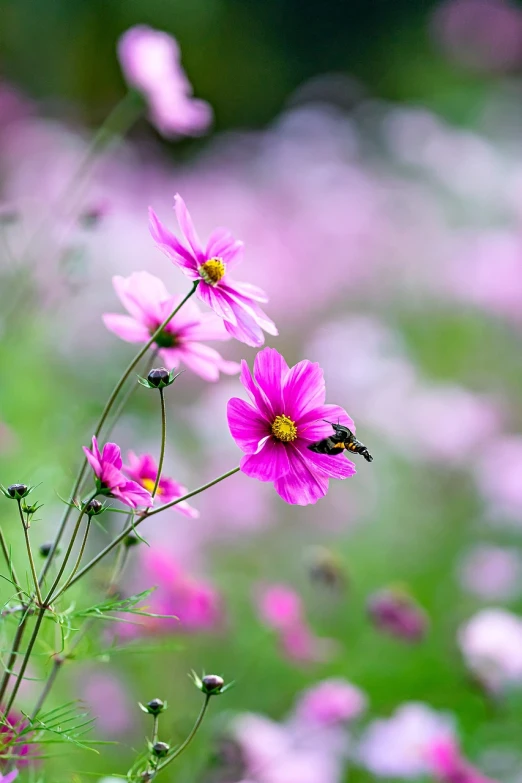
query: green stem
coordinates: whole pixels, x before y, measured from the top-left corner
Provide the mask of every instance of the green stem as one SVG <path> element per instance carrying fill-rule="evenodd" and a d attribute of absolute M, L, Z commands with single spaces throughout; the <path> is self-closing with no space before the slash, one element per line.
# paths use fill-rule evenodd
<path fill-rule="evenodd" d="M 164 392 L 163 388 L 159 388 L 161 407 L 162 429 L 160 454 L 157 474 L 152 494 L 153 499 L 156 495 L 160 480 L 163 467 L 166 443 L 166 410 Z"/>
<path fill-rule="evenodd" d="M 181 308 L 195 292 L 200 280 L 194 282 L 192 287 L 189 292 L 158 328 L 129 365 L 117 384 L 103 410 L 94 433 L 97 438 L 117 397 L 120 391 L 130 374 L 138 363 L 175 315 L 179 312 Z M 41 585 L 49 569 L 57 548 L 63 536 L 71 511 L 72 507 L 68 506 L 64 513 L 51 551 L 43 567 L 39 580 L 40 585 Z M 87 465 L 87 460 L 84 460 L 78 474 L 72 493 L 72 498 L 74 498 L 80 487 L 84 476 Z"/>
<path fill-rule="evenodd" d="M 123 411 L 134 393 L 139 388 L 139 384 L 133 383 L 129 385 L 127 392 L 123 396 L 112 418 L 112 419 L 104 433 L 104 438 L 106 442 L 108 440 L 116 424 L 119 420 Z M 149 366 L 153 366 L 159 350 L 157 348 L 148 359 L 146 356 L 146 363 L 141 373 L 142 375 L 146 375 L 146 368 Z"/>
<path fill-rule="evenodd" d="M 29 526 L 24 518 L 20 500 L 18 498 L 17 503 L 19 512 L 24 532 L 25 539 L 28 557 L 35 588 L 38 605 L 42 605 L 42 598 L 38 578 L 36 571 L 29 535 Z"/>
<path fill-rule="evenodd" d="M 0 526 L 0 547 L 4 555 L 11 579 L 17 590 L 18 598 L 22 604 L 24 603 L 23 594 L 23 590 L 17 577 L 12 560 L 2 528 Z"/>
<path fill-rule="evenodd" d="M 91 514 L 88 517 L 86 526 L 82 542 L 78 556 L 74 566 L 69 576 L 64 585 L 57 594 L 56 598 L 62 592 L 66 590 L 72 579 L 77 572 L 80 566 L 82 560 L 86 545 L 90 529 L 91 521 Z"/>
<path fill-rule="evenodd" d="M 153 723 L 152 742 L 153 746 L 158 740 L 159 728 L 159 714 L 153 716 Z"/>
<path fill-rule="evenodd" d="M 155 771 L 158 773 L 166 767 L 186 749 L 193 739 L 197 732 L 204 718 L 211 696 L 207 694 L 203 705 L 191 732 L 179 748 L 159 765 Z"/>
<path fill-rule="evenodd" d="M 143 513 L 142 517 L 124 529 L 119 535 L 80 570 L 71 581 L 68 588 L 80 579 L 109 553 L 135 529 L 144 519 L 148 519 L 154 515 L 185 501 L 213 486 L 221 481 L 238 472 L 241 468 L 237 467 L 228 472 L 190 492 L 185 495 L 159 507 L 149 513 Z"/>
<path fill-rule="evenodd" d="M 50 675 L 34 708 L 30 717 L 30 721 L 33 721 L 41 710 L 47 698 L 64 663 L 64 657 L 55 655 L 53 662 L 53 667 Z"/>
<path fill-rule="evenodd" d="M 72 552 L 73 547 L 80 528 L 81 523 L 87 507 L 90 501 L 94 499 L 98 493 L 96 490 L 83 505 L 78 517 L 76 524 L 63 560 L 58 572 L 45 600 L 44 605 L 49 606 L 51 602 L 55 600 L 60 593 L 60 590 L 55 597 L 53 594 L 60 581 Z"/>
<path fill-rule="evenodd" d="M 29 614 L 25 614 L 23 618 L 18 625 L 9 659 L 0 684 L 0 704 L 2 703 L 6 692 L 15 662 L 22 642 Z"/>
<path fill-rule="evenodd" d="M 39 632 L 40 627 L 46 611 L 46 605 L 41 605 L 33 631 L 32 635 L 27 648 L 19 671 L 17 675 L 13 690 L 5 708 L 4 715 L 8 715 L 15 699 L 24 676 L 31 654 Z"/>

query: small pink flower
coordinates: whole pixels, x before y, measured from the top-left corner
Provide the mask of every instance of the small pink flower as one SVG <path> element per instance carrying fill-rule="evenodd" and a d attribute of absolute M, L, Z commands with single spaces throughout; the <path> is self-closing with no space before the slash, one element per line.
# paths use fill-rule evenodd
<path fill-rule="evenodd" d="M 178 238 L 165 228 L 151 208 L 150 211 L 150 232 L 157 245 L 184 274 L 192 281 L 200 280 L 196 295 L 221 318 L 228 333 L 240 341 L 255 347 L 262 345 L 264 341 L 263 330 L 272 335 L 278 335 L 276 327 L 261 308 L 259 303 L 268 302 L 265 292 L 255 286 L 231 280 L 228 273 L 241 261 L 243 242 L 234 240 L 230 233 L 224 229 L 215 229 L 204 248 L 197 235 L 189 213 L 181 196 L 178 193 L 175 197 L 175 212 L 186 243 L 179 242 Z"/>
<path fill-rule="evenodd" d="M 392 589 L 379 591 L 371 596 L 368 602 L 368 613 L 375 627 L 391 635 L 409 642 L 419 642 L 425 637 L 428 626 L 427 616 L 421 608 L 408 594 Z"/>
<path fill-rule="evenodd" d="M 483 775 L 464 759 L 457 744 L 454 740 L 447 738 L 436 742 L 427 750 L 427 757 L 429 766 L 434 777 L 441 783 L 496 783 Z"/>
<path fill-rule="evenodd" d="M 178 135 L 195 136 L 200 135 L 207 130 L 212 120 L 212 110 L 207 102 L 192 98 L 192 88 L 180 63 L 180 52 L 178 44 L 172 36 L 144 25 L 137 25 L 126 31 L 118 41 L 118 55 L 124 75 L 128 83 L 140 91 L 148 102 L 151 121 L 162 134 L 167 137 Z"/>
<path fill-rule="evenodd" d="M 115 443 L 108 443 L 104 445 L 103 451 L 101 454 L 98 445 L 97 438 L 93 435 L 92 442 L 92 451 L 83 446 L 85 455 L 95 474 L 100 493 L 116 498 L 126 505 L 135 508 L 139 506 L 151 507 L 153 503 L 151 495 L 144 487 L 134 481 L 128 479 L 122 472 L 122 461 L 120 448 Z"/>
<path fill-rule="evenodd" d="M 218 381 L 219 373 L 234 374 L 239 371 L 239 364 L 224 360 L 217 351 L 203 343 L 208 340 L 226 341 L 232 338 L 226 331 L 221 320 L 212 313 L 201 313 L 195 302 L 188 300 L 180 311 L 167 325 L 156 342 L 159 354 L 167 369 L 172 370 L 183 364 L 207 381 Z M 116 276 L 112 280 L 118 297 L 131 315 L 109 313 L 103 315 L 104 326 L 124 340 L 133 343 L 145 343 L 174 309 L 182 298 L 170 296 L 161 279 L 144 271 L 131 274 L 128 278 Z"/>
<path fill-rule="evenodd" d="M 13 783 L 13 781 L 17 778 L 18 774 L 18 770 L 15 770 L 4 776 L 0 774 L 0 783 Z"/>
<path fill-rule="evenodd" d="M 458 640 L 461 651 L 469 668 L 488 690 L 494 693 L 500 692 L 507 686 L 520 684 L 522 680 L 522 618 L 515 614 L 500 608 L 487 608 L 478 612 L 459 629 Z"/>
<path fill-rule="evenodd" d="M 11 763 L 16 762 L 18 767 L 26 767 L 31 761 L 31 755 L 38 755 L 38 746 L 33 741 L 29 742 L 23 740 L 29 740 L 29 736 L 25 732 L 22 736 L 21 733 L 27 726 L 27 722 L 23 716 L 12 710 L 6 718 L 6 722 L 0 726 L 0 747 L 2 750 L 3 757 L 0 761 L 0 768 L 4 767 L 8 758 Z M 18 773 L 16 771 L 10 773 L 3 778 L 0 772 L 0 783 L 8 783 L 16 778 Z"/>
<path fill-rule="evenodd" d="M 307 446 L 332 434 L 332 428 L 328 421 L 344 424 L 354 431 L 354 423 L 342 407 L 325 404 L 325 384 L 322 370 L 318 364 L 305 360 L 289 368 L 284 359 L 275 349 L 266 348 L 256 355 L 253 380 L 247 364 L 243 361 L 240 379 L 254 405 L 233 397 L 228 404 L 228 422 L 232 436 L 245 455 L 241 461 L 241 470 L 249 476 L 258 480 L 273 482 L 276 492 L 288 503 L 302 505 L 313 504 L 327 493 L 330 478 L 346 479 L 356 473 L 354 464 L 341 454 L 333 456 L 313 453 Z"/>
<path fill-rule="evenodd" d="M 153 457 L 149 454 L 137 455 L 132 451 L 128 453 L 128 464 L 123 467 L 124 472 L 151 494 L 154 488 L 158 470 L 157 465 Z M 155 498 L 162 503 L 168 503 L 186 494 L 188 490 L 186 487 L 172 479 L 162 475 L 159 482 Z M 184 501 L 176 505 L 174 508 L 185 515 L 191 518 L 195 518 L 199 517 L 199 512 Z"/>
<path fill-rule="evenodd" d="M 303 692 L 297 702 L 295 709 L 295 716 L 302 721 L 317 726 L 330 726 L 352 720 L 362 714 L 366 707 L 367 701 L 366 697 L 361 690 L 342 678 L 331 678 L 318 683 Z"/>
<path fill-rule="evenodd" d="M 325 662 L 331 658 L 335 646 L 332 640 L 318 638 L 313 632 L 306 621 L 302 599 L 293 589 L 285 585 L 279 585 L 275 584 L 259 589 L 255 596 L 257 607 L 261 621 L 268 627 L 276 631 L 278 636 L 280 648 L 289 659 L 301 662 Z"/>

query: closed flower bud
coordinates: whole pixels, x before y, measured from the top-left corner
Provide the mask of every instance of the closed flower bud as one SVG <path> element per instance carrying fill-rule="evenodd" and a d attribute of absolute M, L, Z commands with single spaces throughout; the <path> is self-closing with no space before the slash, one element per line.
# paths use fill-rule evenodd
<path fill-rule="evenodd" d="M 152 752 L 156 757 L 160 758 L 164 758 L 168 753 L 171 747 L 167 743 L 159 741 L 155 743 L 152 747 Z"/>
<path fill-rule="evenodd" d="M 399 590 L 388 589 L 380 591 L 370 597 L 367 607 L 370 618 L 378 629 L 409 642 L 419 642 L 425 637 L 428 626 L 428 619 L 422 608 L 406 593 Z"/>
<path fill-rule="evenodd" d="M 166 704 L 160 699 L 156 698 L 149 702 L 146 706 L 148 713 L 154 715 L 158 715 L 166 709 Z"/>
<path fill-rule="evenodd" d="M 16 483 L 8 486 L 7 491 L 8 496 L 13 499 L 21 499 L 27 496 L 31 490 L 28 486 L 24 484 Z"/>
<path fill-rule="evenodd" d="M 162 388 L 168 385 L 170 374 L 168 370 L 164 368 L 159 368 L 157 369 L 153 369 L 148 373 L 147 379 L 150 385 L 156 388 Z"/>
<path fill-rule="evenodd" d="M 50 554 L 53 548 L 53 542 L 47 542 L 42 544 L 39 548 L 39 552 L 42 557 L 47 558 Z M 59 547 L 57 547 L 55 554 L 58 555 L 61 551 Z"/>
<path fill-rule="evenodd" d="M 103 505 L 99 500 L 93 499 L 86 504 L 85 508 L 85 512 L 88 516 L 92 516 L 99 515 L 104 509 Z"/>
<path fill-rule="evenodd" d="M 204 692 L 207 694 L 216 694 L 220 693 L 223 688 L 224 684 L 223 678 L 217 675 L 207 675 L 202 678 L 203 693 Z"/>

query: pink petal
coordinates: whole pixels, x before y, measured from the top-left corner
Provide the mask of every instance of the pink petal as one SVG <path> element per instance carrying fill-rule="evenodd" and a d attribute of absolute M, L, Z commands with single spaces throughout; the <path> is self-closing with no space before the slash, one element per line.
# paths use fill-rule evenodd
<path fill-rule="evenodd" d="M 150 332 L 144 325 L 138 322 L 133 318 L 129 316 L 109 313 L 102 315 L 102 319 L 107 329 L 109 330 L 125 341 L 133 343 L 147 342 L 150 337 Z"/>
<path fill-rule="evenodd" d="M 333 433 L 331 423 L 340 423 L 347 427 L 355 434 L 355 425 L 344 409 L 337 405 L 327 404 L 307 411 L 299 420 L 299 436 L 311 442 L 316 442 L 325 438 Z"/>
<path fill-rule="evenodd" d="M 267 346 L 256 355 L 254 363 L 254 377 L 258 385 L 268 399 L 271 401 L 274 412 L 278 414 L 286 412 L 283 394 L 283 383 L 289 369 L 285 360 L 277 350 Z"/>
<path fill-rule="evenodd" d="M 121 470 L 122 464 L 121 452 L 119 447 L 114 443 L 110 442 L 105 444 L 102 455 L 102 462 L 107 463 L 114 466 L 119 470 Z"/>
<path fill-rule="evenodd" d="M 339 479 L 349 478 L 357 472 L 354 463 L 346 458 L 343 453 L 331 456 L 327 455 L 317 454 L 309 450 L 306 444 L 299 444 L 297 448 L 305 462 L 309 463 L 309 469 L 317 471 L 324 476 Z"/>
<path fill-rule="evenodd" d="M 149 229 L 152 237 L 160 249 L 175 263 L 179 266 L 187 273 L 191 271 L 194 273 L 191 277 L 197 277 L 197 271 L 198 261 L 181 243 L 174 234 L 164 227 L 152 208 L 149 208 Z"/>
<path fill-rule="evenodd" d="M 271 424 L 275 417 L 271 402 L 257 386 L 254 381 L 247 363 L 242 359 L 241 368 L 240 380 L 262 417 L 266 419 Z"/>
<path fill-rule="evenodd" d="M 242 471 L 247 475 L 260 481 L 275 481 L 280 479 L 288 473 L 290 469 L 289 454 L 289 449 L 287 445 L 279 441 L 269 438 L 259 453 L 255 454 L 248 454 L 241 459 L 240 466 Z"/>
<path fill-rule="evenodd" d="M 222 319 L 212 312 L 200 313 L 197 323 L 196 321 L 186 327 L 183 325 L 180 331 L 181 340 L 202 342 L 211 341 L 228 341 L 232 339 L 226 330 Z"/>
<path fill-rule="evenodd" d="M 274 486 L 277 493 L 288 503 L 302 506 L 315 503 L 327 493 L 329 483 L 328 478 L 317 472 L 310 470 L 311 464 L 304 460 L 296 448 L 290 448 L 289 453 L 290 470 L 285 476 L 275 481 Z"/>
<path fill-rule="evenodd" d="M 93 470 L 94 474 L 99 478 L 101 477 L 101 471 L 102 473 L 101 465 L 98 459 L 91 452 L 88 448 L 84 447 L 83 446 L 83 450 L 87 460 Z"/>
<path fill-rule="evenodd" d="M 165 349 L 160 349 L 159 354 L 164 364 L 165 368 L 169 370 L 176 369 L 179 367 L 181 357 L 179 348 L 163 348 Z"/>
<path fill-rule="evenodd" d="M 261 440 L 270 434 L 267 421 L 248 403 L 238 398 L 233 398 L 229 400 L 227 407 L 227 418 L 230 431 L 235 441 L 242 451 L 248 454 L 256 454 Z"/>
<path fill-rule="evenodd" d="M 199 264 L 203 263 L 206 259 L 201 243 L 198 237 L 189 213 L 184 201 L 180 195 L 176 194 L 174 198 L 175 205 L 174 207 L 181 230 Z"/>
<path fill-rule="evenodd" d="M 198 298 L 208 306 L 219 316 L 233 325 L 237 324 L 236 310 L 231 303 L 226 295 L 219 289 L 207 284 L 202 280 L 198 286 L 197 293 Z"/>
<path fill-rule="evenodd" d="M 236 311 L 237 321 L 237 326 L 227 321 L 224 322 L 226 331 L 239 341 L 252 347 L 260 347 L 264 342 L 264 335 L 262 330 L 253 317 L 246 312 L 241 310 Z"/>
<path fill-rule="evenodd" d="M 292 367 L 286 377 L 283 392 L 285 407 L 290 417 L 299 422 L 306 412 L 324 404 L 325 396 L 325 384 L 323 372 L 319 364 L 304 360 Z"/>
<path fill-rule="evenodd" d="M 234 281 L 233 286 L 240 295 L 246 298 L 259 302 L 264 303 L 268 302 L 268 295 L 260 288 L 251 284 L 247 283 Z"/>
<path fill-rule="evenodd" d="M 189 504 L 187 501 L 183 501 L 175 505 L 174 508 L 175 510 L 180 512 L 185 516 L 192 519 L 196 519 L 200 517 L 200 512 Z"/>
<path fill-rule="evenodd" d="M 242 260 L 243 248 L 243 242 L 234 239 L 231 233 L 225 229 L 219 228 L 213 231 L 208 241 L 206 251 L 207 258 L 219 257 L 225 262 L 228 271 L 236 266 Z"/>

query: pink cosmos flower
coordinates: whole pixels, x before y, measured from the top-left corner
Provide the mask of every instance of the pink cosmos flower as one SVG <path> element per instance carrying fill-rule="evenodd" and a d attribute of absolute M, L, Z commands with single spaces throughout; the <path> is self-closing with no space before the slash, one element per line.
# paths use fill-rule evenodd
<path fill-rule="evenodd" d="M 151 493 L 154 488 L 158 470 L 157 465 L 153 457 L 149 454 L 137 455 L 132 451 L 128 453 L 128 464 L 123 467 L 124 472 L 132 479 L 142 486 L 146 490 Z M 172 479 L 162 475 L 159 482 L 155 498 L 159 500 L 162 504 L 167 503 L 186 494 L 188 490 L 186 487 Z M 199 518 L 199 511 L 192 507 L 185 501 L 176 505 L 174 508 L 186 516 L 192 518 Z"/>
<path fill-rule="evenodd" d="M 302 505 L 313 504 L 327 493 L 329 478 L 344 479 L 356 473 L 354 464 L 341 455 L 332 456 L 313 453 L 307 446 L 332 434 L 331 422 L 338 422 L 355 431 L 354 423 L 342 407 L 325 403 L 325 384 L 322 370 L 318 364 L 303 360 L 290 369 L 284 359 L 275 349 L 265 348 L 256 355 L 253 379 L 247 364 L 243 360 L 240 379 L 254 405 L 235 397 L 229 401 L 227 412 L 229 428 L 234 439 L 245 454 L 241 461 L 241 470 L 249 476 L 258 480 L 273 482 L 276 492 L 288 503 Z"/>
<path fill-rule="evenodd" d="M 153 502 L 150 492 L 141 485 L 127 478 L 122 471 L 122 461 L 120 448 L 114 443 L 106 443 L 101 454 L 98 445 L 97 438 L 93 435 L 92 442 L 92 451 L 83 446 L 85 455 L 95 474 L 100 493 L 116 498 L 126 505 L 135 508 L 139 506 L 151 507 Z"/>
<path fill-rule="evenodd" d="M 272 335 L 278 334 L 275 324 L 266 316 L 259 303 L 268 302 L 266 294 L 256 286 L 231 280 L 228 273 L 240 262 L 244 243 L 235 240 L 227 230 L 219 228 L 213 231 L 204 249 L 197 235 L 189 213 L 181 196 L 178 193 L 175 197 L 175 212 L 186 243 L 179 242 L 176 236 L 165 228 L 151 208 L 150 211 L 150 232 L 157 245 L 183 272 L 192 281 L 200 280 L 196 295 L 223 319 L 226 331 L 240 341 L 255 347 L 262 345 L 264 341 L 263 330 Z"/>
<path fill-rule="evenodd" d="M 224 360 L 219 353 L 202 342 L 208 340 L 228 341 L 231 337 L 224 328 L 221 320 L 212 313 L 201 313 L 195 302 L 188 300 L 177 315 L 169 322 L 156 342 L 159 354 L 167 368 L 171 370 L 179 367 L 182 363 L 206 380 L 217 381 L 220 373 L 233 374 L 239 372 L 239 365 L 235 362 Z M 174 309 L 182 298 L 170 296 L 162 280 L 142 270 L 127 277 L 115 276 L 112 280 L 118 297 L 131 315 L 108 313 L 103 315 L 104 326 L 124 340 L 133 343 L 145 343 Z"/>
<path fill-rule="evenodd" d="M 366 707 L 367 699 L 363 692 L 343 678 L 332 678 L 321 681 L 303 692 L 297 702 L 295 709 L 295 716 L 300 720 L 315 726 L 330 726 L 352 720 L 362 714 Z"/>
<path fill-rule="evenodd" d="M 18 770 L 15 770 L 4 776 L 0 774 L 0 783 L 11 783 L 17 778 L 18 774 Z"/>
<path fill-rule="evenodd" d="M 522 619 L 513 613 L 499 608 L 489 608 L 480 611 L 460 628 L 458 636 L 459 645 L 468 667 L 489 691 L 498 694 L 505 686 L 520 684 L 522 680 Z"/>
<path fill-rule="evenodd" d="M 488 777 L 487 778 L 464 759 L 457 744 L 454 740 L 447 739 L 435 743 L 428 750 L 428 763 L 435 778 L 442 783 L 496 783 Z"/>
<path fill-rule="evenodd" d="M 212 110 L 207 102 L 192 98 L 192 88 L 181 65 L 179 46 L 173 37 L 164 32 L 153 29 L 145 25 L 137 25 L 126 31 L 118 41 L 118 55 L 124 75 L 128 83 L 140 91 L 148 102 L 151 121 L 162 134 L 167 137 L 178 135 L 196 136 L 205 132 L 212 121 Z"/>
<path fill-rule="evenodd" d="M 256 593 L 255 598 L 260 618 L 265 625 L 277 632 L 280 647 L 285 655 L 291 660 L 303 662 L 324 662 L 330 659 L 334 650 L 334 644 L 332 640 L 318 638 L 313 632 L 306 620 L 302 599 L 293 589 L 285 585 L 274 584 L 259 589 Z"/>

